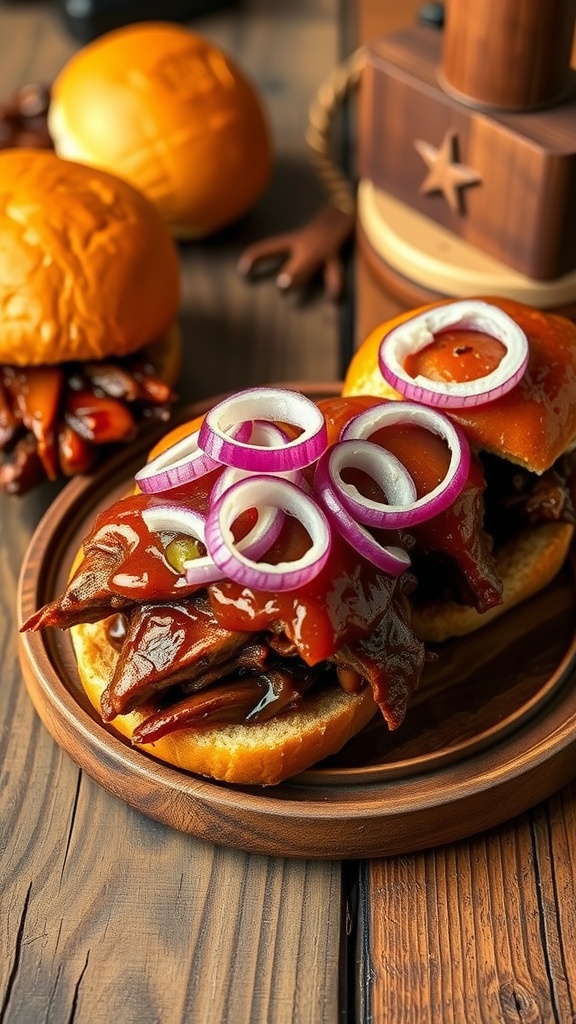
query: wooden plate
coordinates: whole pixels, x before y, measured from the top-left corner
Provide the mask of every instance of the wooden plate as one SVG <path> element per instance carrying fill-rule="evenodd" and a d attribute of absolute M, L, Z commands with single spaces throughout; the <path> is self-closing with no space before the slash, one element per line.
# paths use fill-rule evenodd
<path fill-rule="evenodd" d="M 97 720 L 80 687 L 68 635 L 55 630 L 20 635 L 20 653 L 25 682 L 36 709 L 53 738 L 85 770 L 105 788 L 149 816 L 209 841 L 258 853 L 296 857 L 344 859 L 396 854 L 456 840 L 494 825 L 534 805 L 572 778 L 576 771 L 575 582 L 567 567 L 547 590 L 469 638 L 439 645 L 437 662 L 427 669 L 403 727 L 392 734 L 377 719 L 338 755 L 280 786 L 263 789 L 236 787 L 209 781 L 170 767 L 133 748 Z M 120 454 L 94 477 L 72 481 L 55 501 L 33 536 L 21 573 L 18 601 L 21 621 L 62 591 L 73 559 L 98 510 L 130 489 L 132 476 L 150 446 L 150 440 Z M 334 384 L 305 389 L 313 398 L 334 394 Z M 206 410 L 207 403 L 182 411 L 182 420 Z"/>

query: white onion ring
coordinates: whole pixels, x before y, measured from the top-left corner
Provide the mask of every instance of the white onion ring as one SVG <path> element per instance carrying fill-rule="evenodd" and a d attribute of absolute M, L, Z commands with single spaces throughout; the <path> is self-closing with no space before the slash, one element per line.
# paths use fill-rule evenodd
<path fill-rule="evenodd" d="M 256 473 L 276 473 L 302 468 L 316 461 L 327 446 L 327 432 L 324 416 L 315 403 L 299 393 L 287 389 L 263 387 L 248 389 L 221 401 L 207 413 L 200 429 L 198 444 L 208 456 L 225 464 Z M 302 432 L 296 439 L 273 446 L 262 447 L 230 435 L 234 427 L 251 420 L 279 421 L 299 427 Z"/>
<path fill-rule="evenodd" d="M 409 556 L 403 548 L 393 545 L 383 546 L 350 513 L 341 499 L 341 494 L 331 484 L 327 464 L 329 456 L 326 452 L 320 459 L 317 471 L 318 483 L 315 479 L 315 487 L 318 498 L 327 512 L 331 523 L 351 546 L 363 557 L 388 575 L 396 577 L 405 572 L 411 564 Z"/>
<path fill-rule="evenodd" d="M 206 547 L 206 540 L 205 536 L 206 520 L 202 514 L 190 509 L 185 509 L 177 505 L 151 506 L 142 512 L 143 519 L 150 530 L 157 533 L 162 531 L 179 533 L 193 537 Z M 269 506 L 262 506 L 257 509 L 258 517 L 255 524 L 242 540 L 238 542 L 238 550 L 253 558 L 257 559 L 269 549 L 278 537 L 281 530 L 284 516 L 276 514 L 277 510 Z M 222 579 L 224 574 L 216 565 L 210 554 L 185 561 L 183 566 L 187 584 L 206 584 Z"/>
<path fill-rule="evenodd" d="M 168 531 L 190 536 L 206 546 L 205 535 L 205 516 L 191 509 L 185 509 L 175 504 L 171 505 L 152 506 L 142 511 L 142 517 L 148 529 L 154 532 Z M 198 584 L 207 584 L 222 579 L 223 574 L 215 564 L 212 558 L 208 555 L 188 560 L 183 564 L 187 583 L 191 585 Z"/>
<path fill-rule="evenodd" d="M 461 429 L 446 416 L 438 411 L 416 403 L 389 401 L 380 404 L 366 410 L 350 420 L 341 433 L 340 440 L 361 439 L 369 440 L 376 431 L 390 424 L 413 424 L 421 426 L 443 438 L 450 449 L 450 460 L 446 476 L 436 487 L 407 507 L 390 505 L 383 511 L 381 525 L 387 529 L 404 528 L 417 524 L 437 515 L 454 502 L 466 484 L 470 465 L 470 451 L 467 439 Z"/>
<path fill-rule="evenodd" d="M 285 479 L 256 475 L 236 483 L 211 507 L 206 520 L 206 544 L 210 555 L 225 575 L 244 586 L 263 591 L 285 591 L 294 590 L 311 581 L 323 568 L 329 555 L 331 544 L 330 527 L 324 514 L 314 501 L 299 488 Z M 284 562 L 278 564 L 260 563 L 250 558 L 235 545 L 231 531 L 232 524 L 241 513 L 252 507 L 260 507 L 261 503 L 267 506 L 272 505 L 297 518 L 308 532 L 312 543 L 302 557 L 290 563 Z"/>
<path fill-rule="evenodd" d="M 376 444 L 364 439 L 349 439 L 337 442 L 319 459 L 314 480 L 315 489 L 328 485 L 339 497 L 343 506 L 359 523 L 378 528 L 388 528 L 385 514 L 392 505 L 396 507 L 412 507 L 417 500 L 417 494 L 414 482 L 405 466 L 390 452 Z M 347 468 L 359 469 L 366 473 L 381 487 L 386 497 L 385 501 L 377 501 L 361 495 L 355 486 L 344 481 L 341 474 Z"/>
<path fill-rule="evenodd" d="M 462 300 L 429 309 L 394 327 L 381 341 L 378 357 L 380 370 L 387 382 L 408 400 L 443 408 L 459 408 L 484 404 L 494 400 L 512 389 L 525 373 L 529 354 L 526 334 L 511 317 L 498 307 L 479 300 Z M 406 357 L 422 350 L 433 342 L 434 335 L 452 328 L 476 330 L 498 339 L 507 350 L 497 368 L 482 377 L 464 382 L 435 381 L 421 375 L 412 378 L 403 368 Z"/>

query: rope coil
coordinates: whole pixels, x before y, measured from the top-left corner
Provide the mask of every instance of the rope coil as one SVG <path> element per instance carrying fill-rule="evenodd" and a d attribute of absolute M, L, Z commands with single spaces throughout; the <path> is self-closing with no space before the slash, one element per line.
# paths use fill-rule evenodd
<path fill-rule="evenodd" d="M 326 189 L 332 204 L 344 214 L 354 215 L 356 207 L 355 190 L 353 185 L 335 162 L 331 150 L 331 135 L 334 118 L 338 109 L 351 91 L 357 87 L 361 74 L 366 62 L 366 50 L 361 46 L 345 61 L 335 67 L 321 85 L 309 109 L 309 120 L 305 138 L 312 154 L 312 160 L 318 174 Z"/>

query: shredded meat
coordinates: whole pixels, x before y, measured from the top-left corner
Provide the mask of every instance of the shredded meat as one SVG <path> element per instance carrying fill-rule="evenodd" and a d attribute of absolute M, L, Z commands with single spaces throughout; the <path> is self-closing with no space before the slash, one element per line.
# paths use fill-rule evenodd
<path fill-rule="evenodd" d="M 109 720 L 148 702 L 153 695 L 184 681 L 188 688 L 205 685 L 223 675 L 227 669 L 242 667 L 242 658 L 238 653 L 249 644 L 248 660 L 254 661 L 254 638 L 252 634 L 228 631 L 217 624 L 205 593 L 178 604 L 137 605 L 131 616 L 127 632 L 113 676 L 102 698 L 102 708 L 105 720 Z"/>
<path fill-rule="evenodd" d="M 140 356 L 128 356 L 123 358 L 89 363 L 69 363 L 58 366 L 17 367 L 8 365 L 0 366 L 0 489 L 8 493 L 23 494 L 46 479 L 55 480 L 59 475 L 72 476 L 92 468 L 99 452 L 104 446 L 133 439 L 141 424 L 153 420 L 166 421 L 173 398 L 170 388 L 156 376 L 154 368 Z"/>

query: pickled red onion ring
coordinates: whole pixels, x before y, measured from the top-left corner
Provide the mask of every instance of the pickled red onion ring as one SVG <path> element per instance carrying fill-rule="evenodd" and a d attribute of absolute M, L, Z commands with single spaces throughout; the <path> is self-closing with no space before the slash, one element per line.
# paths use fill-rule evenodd
<path fill-rule="evenodd" d="M 153 506 L 142 511 L 142 516 L 149 529 L 154 532 L 172 532 L 191 536 L 206 547 L 205 531 L 206 519 L 202 514 L 175 504 L 158 506 Z M 277 538 L 282 527 L 283 517 L 276 514 L 277 510 L 269 506 L 260 506 L 257 521 L 246 535 L 238 543 L 238 549 L 253 558 L 258 558 L 270 548 Z M 210 554 L 185 561 L 183 566 L 187 584 L 206 584 L 223 579 L 223 572 L 216 566 Z"/>
<path fill-rule="evenodd" d="M 492 401 L 511 390 L 525 373 L 529 354 L 526 334 L 511 317 L 498 307 L 479 300 L 462 300 L 435 307 L 418 314 L 391 329 L 382 340 L 378 356 L 380 371 L 387 382 L 408 400 L 442 408 L 459 408 L 484 404 Z M 422 350 L 432 343 L 436 334 L 452 328 L 475 330 L 498 339 L 506 349 L 505 355 L 495 369 L 481 377 L 464 382 L 437 381 L 421 375 L 411 377 L 403 367 L 407 357 Z"/>
<path fill-rule="evenodd" d="M 368 440 L 360 439 L 350 439 L 337 442 L 319 459 L 314 480 L 315 489 L 328 486 L 336 492 L 343 506 L 358 522 L 372 527 L 387 528 L 385 514 L 392 504 L 396 507 L 412 507 L 417 499 L 416 487 L 407 469 L 392 453 Z M 385 494 L 384 501 L 373 500 L 361 494 L 355 486 L 344 481 L 342 477 L 343 469 L 361 469 L 376 482 Z"/>
<path fill-rule="evenodd" d="M 152 459 L 135 474 L 135 481 L 143 492 L 155 494 L 181 486 L 219 467 L 219 463 L 207 455 L 198 445 L 199 429 L 176 442 Z M 236 432 L 239 438 L 245 439 L 250 436 L 251 425 L 247 423 L 238 425 Z"/>
<path fill-rule="evenodd" d="M 315 478 L 315 491 L 327 514 L 331 524 L 360 555 L 389 575 L 398 576 L 405 572 L 411 564 L 407 552 L 399 546 L 380 544 L 350 513 L 342 500 L 341 492 L 332 484 L 330 471 L 328 466 L 330 455 L 328 450 L 319 460 Z"/>
<path fill-rule="evenodd" d="M 152 506 L 142 511 L 142 517 L 148 528 L 153 532 L 172 532 L 191 536 L 205 547 L 205 517 L 196 511 L 174 504 L 170 505 Z M 215 564 L 212 558 L 208 554 L 194 559 L 187 560 L 183 565 L 187 584 L 206 584 L 222 579 L 222 572 Z"/>
<path fill-rule="evenodd" d="M 416 403 L 389 401 L 368 409 L 353 418 L 344 428 L 340 436 L 341 441 L 352 439 L 369 439 L 380 429 L 392 424 L 416 424 L 436 434 L 445 440 L 450 450 L 450 461 L 446 475 L 440 483 L 429 492 L 416 500 L 410 505 L 388 505 L 383 511 L 380 525 L 385 529 L 406 528 L 431 518 L 443 511 L 455 501 L 465 486 L 470 466 L 470 451 L 467 439 L 461 429 L 442 413 L 428 407 Z"/>
<path fill-rule="evenodd" d="M 262 475 L 256 475 L 240 481 L 227 490 L 210 509 L 206 521 L 206 543 L 209 553 L 224 575 L 244 586 L 263 591 L 284 591 L 295 590 L 309 582 L 318 575 L 326 563 L 331 547 L 331 535 L 328 520 L 316 502 L 295 485 L 284 479 Z M 282 562 L 275 565 L 251 558 L 234 543 L 231 527 L 236 518 L 248 508 L 274 505 L 299 520 L 310 536 L 311 545 L 301 557 L 291 562 Z"/>
<path fill-rule="evenodd" d="M 248 389 L 223 400 L 208 412 L 201 426 L 198 441 L 200 448 L 211 458 L 227 465 L 257 473 L 277 473 L 302 468 L 316 461 L 327 446 L 327 429 L 323 414 L 315 403 L 300 393 L 278 388 L 261 387 Z M 235 427 L 252 420 L 264 420 L 289 424 L 300 428 L 301 434 L 293 440 L 279 444 L 265 447 L 248 443 L 243 438 L 230 436 Z"/>
<path fill-rule="evenodd" d="M 285 431 L 275 424 L 261 421 L 257 421 L 252 424 L 252 429 L 249 439 L 250 444 L 257 444 L 263 447 L 277 446 L 288 443 L 289 438 Z M 227 488 L 240 480 L 252 475 L 250 470 L 236 468 L 228 465 L 215 482 L 210 493 L 210 500 L 211 504 L 219 498 Z M 300 469 L 283 473 L 283 477 L 300 486 L 304 483 Z M 283 513 L 278 508 L 277 515 L 283 519 Z"/>

